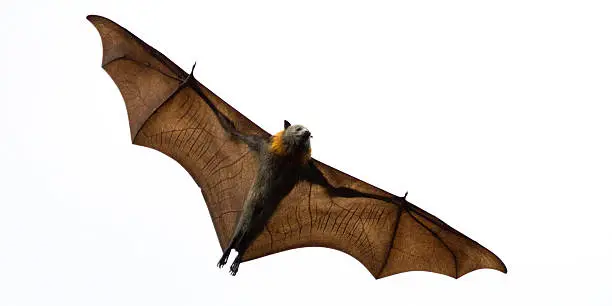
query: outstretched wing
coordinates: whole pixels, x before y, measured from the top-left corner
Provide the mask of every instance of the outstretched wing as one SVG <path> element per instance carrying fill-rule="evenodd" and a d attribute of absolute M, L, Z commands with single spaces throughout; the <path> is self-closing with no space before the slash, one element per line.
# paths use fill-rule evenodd
<path fill-rule="evenodd" d="M 155 149 L 169 156 L 181 164 L 193 178 L 201 189 L 213 221 L 221 246 L 226 247 L 257 169 L 257 161 L 249 152 L 247 145 L 231 140 L 220 124 L 214 112 L 221 112 L 235 124 L 237 129 L 247 134 L 269 137 L 267 133 L 196 81 L 185 87 L 180 87 L 183 80 L 187 78 L 188 74 L 159 52 L 125 29 L 108 19 L 98 16 L 86 17 L 97 29 L 101 35 L 103 46 L 103 57 L 102 66 L 117 85 L 124 99 L 127 108 L 132 141 L 135 144 Z"/>
<path fill-rule="evenodd" d="M 458 278 L 474 270 L 486 268 L 495 269 L 506 273 L 506 268 L 502 261 L 493 253 L 432 215 L 411 204 L 408 209 L 384 201 L 366 197 L 349 197 L 332 196 L 323 186 L 302 180 L 280 204 L 263 231 L 246 252 L 244 259 L 249 260 L 286 250 L 302 247 L 317 246 L 336 249 L 351 255 L 363 264 L 376 279 L 407 271 L 430 271 Z M 357 192 L 387 198 L 393 197 L 393 195 L 320 162 L 313 163 L 332 186 L 348 188 Z"/>

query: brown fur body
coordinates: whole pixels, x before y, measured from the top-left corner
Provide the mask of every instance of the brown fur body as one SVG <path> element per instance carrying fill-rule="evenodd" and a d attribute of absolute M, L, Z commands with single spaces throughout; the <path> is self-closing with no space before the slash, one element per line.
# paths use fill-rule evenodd
<path fill-rule="evenodd" d="M 284 197 L 290 192 L 300 179 L 301 169 L 306 166 L 311 154 L 310 143 L 310 132 L 302 126 L 286 126 L 286 129 L 266 139 L 262 139 L 255 143 L 250 144 L 251 150 L 257 154 L 259 162 L 259 169 L 245 201 L 242 213 L 234 231 L 233 236 L 218 265 L 223 266 L 227 261 L 231 249 L 235 249 L 238 254 L 230 269 L 232 274 L 236 273 L 244 252 L 264 228 L 268 220 Z"/>

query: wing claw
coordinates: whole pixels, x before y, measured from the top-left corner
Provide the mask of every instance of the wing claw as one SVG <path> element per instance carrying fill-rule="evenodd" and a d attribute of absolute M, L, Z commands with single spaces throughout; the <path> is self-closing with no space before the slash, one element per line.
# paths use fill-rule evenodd
<path fill-rule="evenodd" d="M 194 79 L 194 70 L 197 63 L 198 62 L 194 62 L 194 63 L 191 70 L 189 75 L 183 80 L 180 86 L 180 88 L 181 88 L 187 85 L 188 83 L 193 81 Z"/>
<path fill-rule="evenodd" d="M 408 191 L 406 191 L 403 197 L 401 197 L 393 195 L 391 201 L 395 204 L 403 208 L 407 211 L 409 211 L 412 207 L 414 205 L 406 200 L 408 193 Z"/>

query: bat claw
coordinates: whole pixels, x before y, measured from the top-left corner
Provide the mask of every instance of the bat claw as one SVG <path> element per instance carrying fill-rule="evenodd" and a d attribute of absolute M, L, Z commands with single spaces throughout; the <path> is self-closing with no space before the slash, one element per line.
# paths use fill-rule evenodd
<path fill-rule="evenodd" d="M 190 75 L 191 76 L 193 76 L 193 72 L 197 63 L 198 62 L 194 62 L 194 63 L 191 70 Z"/>
<path fill-rule="evenodd" d="M 222 268 L 227 262 L 230 253 L 230 249 L 228 248 L 229 249 L 225 250 L 222 256 L 218 262 L 217 265 L 218 268 Z"/>
<path fill-rule="evenodd" d="M 233 277 L 234 276 L 237 274 L 240 263 L 240 261 L 239 260 L 235 260 L 230 267 L 230 273 Z"/>
<path fill-rule="evenodd" d="M 189 75 L 182 81 L 181 86 L 182 87 L 189 83 L 194 77 L 193 75 L 195 67 L 197 63 L 198 62 L 194 62 L 194 63 L 191 70 Z"/>
<path fill-rule="evenodd" d="M 393 196 L 393 203 L 409 211 L 412 205 L 409 201 L 408 203 L 407 199 L 408 191 L 406 191 L 403 197 L 395 196 Z"/>

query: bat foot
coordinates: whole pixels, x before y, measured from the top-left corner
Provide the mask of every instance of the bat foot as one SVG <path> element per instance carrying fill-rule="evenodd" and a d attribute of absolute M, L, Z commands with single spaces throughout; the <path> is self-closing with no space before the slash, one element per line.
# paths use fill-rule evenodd
<path fill-rule="evenodd" d="M 222 268 L 227 262 L 227 257 L 223 257 L 218 261 L 217 266 L 218 268 Z"/>
<path fill-rule="evenodd" d="M 226 264 L 231 251 L 231 247 L 230 249 L 229 247 L 224 251 L 222 256 L 217 264 L 217 267 L 220 268 L 221 268 Z"/>
<path fill-rule="evenodd" d="M 232 264 L 230 267 L 230 273 L 233 277 L 234 276 L 237 274 L 240 263 L 240 260 L 237 258 Z"/>

